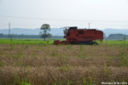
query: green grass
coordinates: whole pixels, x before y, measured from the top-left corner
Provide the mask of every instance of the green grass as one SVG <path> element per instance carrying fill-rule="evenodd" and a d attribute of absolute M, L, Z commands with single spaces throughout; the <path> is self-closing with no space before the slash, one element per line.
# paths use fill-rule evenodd
<path fill-rule="evenodd" d="M 44 41 L 43 39 L 11 39 L 13 40 L 7 39 L 0 39 L 0 44 L 43 44 L 48 45 L 46 44 L 50 45 L 48 44 L 53 44 L 54 40 L 48 40 Z M 112 40 L 105 40 L 101 42 L 99 41 L 95 41 L 99 43 L 99 45 L 128 45 L 128 40 L 126 41 Z"/>
<path fill-rule="evenodd" d="M 0 39 L 0 44 L 52 44 L 53 42 L 53 40 L 46 40 L 46 41 L 39 39 L 12 39 L 14 40 L 6 39 Z"/>
<path fill-rule="evenodd" d="M 113 40 L 105 40 L 101 42 L 99 41 L 97 41 L 98 43 L 108 45 L 128 45 L 128 40 L 126 41 Z"/>

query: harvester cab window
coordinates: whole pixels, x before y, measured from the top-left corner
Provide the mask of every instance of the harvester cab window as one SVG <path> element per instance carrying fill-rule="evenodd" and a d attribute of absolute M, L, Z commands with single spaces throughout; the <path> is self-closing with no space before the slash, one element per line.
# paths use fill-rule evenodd
<path fill-rule="evenodd" d="M 65 36 L 69 34 L 68 31 L 68 29 L 66 29 L 65 28 L 64 33 Z"/>
<path fill-rule="evenodd" d="M 84 31 L 79 31 L 79 34 L 84 34 Z"/>

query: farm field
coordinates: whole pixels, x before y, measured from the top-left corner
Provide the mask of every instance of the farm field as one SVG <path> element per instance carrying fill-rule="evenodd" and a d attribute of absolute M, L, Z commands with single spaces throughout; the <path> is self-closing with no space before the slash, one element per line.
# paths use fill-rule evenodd
<path fill-rule="evenodd" d="M 18 40 L 20 39 L 10 41 L 10 40 L 5 39 L 1 39 L 0 42 L 0 85 L 101 85 L 101 82 L 127 82 L 128 84 L 128 41 L 107 41 L 99 42 L 99 45 L 52 45 L 53 41 L 53 40 L 46 41 L 40 40 Z"/>
<path fill-rule="evenodd" d="M 26 44 L 33 45 L 31 44 L 36 45 L 34 44 L 39 45 L 50 45 L 51 44 L 52 45 L 54 40 L 50 40 L 44 41 L 41 39 L 11 39 L 13 40 L 7 39 L 0 39 L 0 44 L 23 44 L 21 45 Z M 97 42 L 101 45 L 128 45 L 128 40 L 124 41 L 110 40 L 105 40 L 101 42 L 99 41 L 95 41 Z M 61 40 L 63 40 L 62 38 Z"/>
<path fill-rule="evenodd" d="M 46 44 L 44 45 L 49 44 L 53 44 L 53 40 L 50 40 L 44 41 L 41 39 L 11 39 L 13 40 L 7 39 L 0 39 L 0 44 L 23 44 L 21 45 L 26 44 L 32 45 L 33 43 L 33 45 L 38 44 L 38 45 L 41 44 L 41 45 L 44 44 L 42 45 Z"/>

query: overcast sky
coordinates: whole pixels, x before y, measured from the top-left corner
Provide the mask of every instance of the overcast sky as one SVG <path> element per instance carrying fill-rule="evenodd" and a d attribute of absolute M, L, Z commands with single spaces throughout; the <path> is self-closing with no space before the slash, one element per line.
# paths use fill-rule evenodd
<path fill-rule="evenodd" d="M 37 28 L 41 26 L 41 24 L 45 23 L 49 23 L 51 26 L 52 27 L 74 26 L 83 27 L 88 27 L 88 23 L 91 23 L 91 27 L 96 28 L 102 29 L 107 28 L 123 28 L 128 29 L 128 0 L 0 0 L 0 28 L 6 28 L 8 27 L 8 23 L 11 22 L 12 29 L 17 27 L 22 28 Z"/>

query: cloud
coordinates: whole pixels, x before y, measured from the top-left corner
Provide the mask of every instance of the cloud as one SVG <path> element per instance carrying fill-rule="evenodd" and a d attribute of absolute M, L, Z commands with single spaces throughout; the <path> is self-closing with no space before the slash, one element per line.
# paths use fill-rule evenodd
<path fill-rule="evenodd" d="M 128 4 L 128 0 L 124 0 L 127 2 Z"/>
<path fill-rule="evenodd" d="M 0 0 L 0 5 L 2 2 L 2 0 Z"/>

